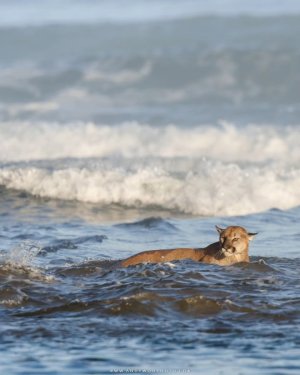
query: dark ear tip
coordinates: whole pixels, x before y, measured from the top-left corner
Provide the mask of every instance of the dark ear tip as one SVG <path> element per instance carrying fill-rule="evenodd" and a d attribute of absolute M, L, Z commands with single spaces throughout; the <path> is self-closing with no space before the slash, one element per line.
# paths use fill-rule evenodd
<path fill-rule="evenodd" d="M 248 239 L 251 240 L 259 233 L 257 232 L 255 233 L 248 233 Z"/>
<path fill-rule="evenodd" d="M 225 230 L 220 227 L 219 226 L 215 225 L 216 230 L 217 230 L 220 234 L 223 230 Z"/>

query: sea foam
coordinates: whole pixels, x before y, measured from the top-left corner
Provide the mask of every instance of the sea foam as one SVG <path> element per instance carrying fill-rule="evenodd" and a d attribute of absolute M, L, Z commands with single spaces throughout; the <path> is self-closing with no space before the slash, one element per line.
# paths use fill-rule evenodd
<path fill-rule="evenodd" d="M 54 123 L 48 123 L 0 122 L 0 137 L 1 141 L 0 154 L 0 161 L 16 161 L 65 158 L 107 157 L 119 155 L 126 158 L 139 157 L 186 157 L 191 158 L 206 157 L 222 161 L 239 161 L 262 162 L 270 160 L 282 161 L 288 164 L 299 164 L 300 158 L 299 146 L 300 140 L 300 128 L 295 126 L 283 127 L 268 125 L 261 126 L 254 124 L 243 127 L 224 122 L 216 126 L 206 125 L 190 127 L 183 127 L 172 125 L 161 127 L 155 127 L 134 122 L 129 122 L 113 126 L 90 123 L 70 123 L 66 124 Z"/>
<path fill-rule="evenodd" d="M 252 213 L 266 210 L 272 208 L 287 209 L 300 204 L 300 171 L 299 167 L 300 155 L 299 150 L 300 130 L 296 127 L 280 128 L 269 126 L 250 125 L 244 128 L 229 124 L 183 128 L 172 125 L 160 128 L 134 123 L 128 123 L 117 126 L 102 126 L 94 124 L 16 124 L 11 129 L 7 123 L 0 126 L 2 145 L 0 152 L 0 184 L 7 188 L 25 191 L 35 196 L 66 200 L 74 200 L 104 205 L 117 204 L 122 206 L 139 208 L 156 207 L 177 212 L 199 215 L 235 215 Z"/>
<path fill-rule="evenodd" d="M 133 207 L 158 207 L 164 209 L 199 215 L 234 215 L 251 213 L 265 210 L 274 207 L 286 209 L 300 204 L 300 170 L 284 170 L 280 167 L 242 167 L 237 164 L 226 164 L 213 161 L 199 160 L 197 168 L 193 171 L 189 169 L 189 162 L 185 160 L 187 169 L 185 173 L 175 170 L 162 159 L 156 167 L 157 160 L 143 167 L 138 165 L 129 168 L 116 166 L 109 169 L 103 165 L 103 161 L 93 161 L 93 167 L 73 167 L 67 163 L 64 168 L 58 169 L 47 167 L 26 166 L 22 167 L 14 166 L 0 168 L 0 184 L 13 189 L 23 190 L 35 196 L 58 199 L 97 203 L 102 205 L 117 204 Z"/>

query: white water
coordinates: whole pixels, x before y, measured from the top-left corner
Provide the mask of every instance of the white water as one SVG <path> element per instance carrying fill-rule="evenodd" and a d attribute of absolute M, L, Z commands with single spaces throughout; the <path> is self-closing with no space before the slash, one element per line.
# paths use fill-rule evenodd
<path fill-rule="evenodd" d="M 0 171 L 0 184 L 10 189 L 22 190 L 36 196 L 96 203 L 102 205 L 117 204 L 133 207 L 157 207 L 178 212 L 200 215 L 236 215 L 258 212 L 272 208 L 287 209 L 300 204 L 300 183 L 299 154 L 300 132 L 299 127 L 280 127 L 251 125 L 241 128 L 232 124 L 224 124 L 220 126 L 202 126 L 191 128 L 182 128 L 171 125 L 166 127 L 156 128 L 136 123 L 125 123 L 118 126 L 110 126 L 82 123 L 65 125 L 55 124 L 3 123 L 0 128 L 1 138 L 0 158 L 2 161 Z"/>
<path fill-rule="evenodd" d="M 101 163 L 97 169 L 67 167 L 55 170 L 33 167 L 5 167 L 0 170 L 0 183 L 8 188 L 24 190 L 36 196 L 78 201 L 98 203 L 105 205 L 113 203 L 134 207 L 140 207 L 157 206 L 161 208 L 199 215 L 234 215 L 251 213 L 265 210 L 274 207 L 286 209 L 300 204 L 300 170 L 283 171 L 280 167 L 273 166 L 273 169 L 252 167 L 241 168 L 236 164 L 227 164 L 202 161 L 195 172 L 187 170 L 186 174 L 179 174 L 162 167 L 146 167 L 134 170 L 115 167 L 111 170 L 101 169 Z"/>
<path fill-rule="evenodd" d="M 126 158 L 147 157 L 161 157 L 172 158 L 176 157 L 199 158 L 205 157 L 223 161 L 244 161 L 253 162 L 280 161 L 286 165 L 299 165 L 300 159 L 299 145 L 300 141 L 300 128 L 295 126 L 286 128 L 269 125 L 262 126 L 253 124 L 242 128 L 230 123 L 223 123 L 219 126 L 203 126 L 184 128 L 173 125 L 162 127 L 154 127 L 139 124 L 135 122 L 121 124 L 117 126 L 99 125 L 92 123 L 71 123 L 64 125 L 57 123 L 36 123 L 9 122 L 0 124 L 0 137 L 1 141 L 0 154 L 0 161 L 21 161 L 64 158 L 109 157 L 118 155 Z"/>

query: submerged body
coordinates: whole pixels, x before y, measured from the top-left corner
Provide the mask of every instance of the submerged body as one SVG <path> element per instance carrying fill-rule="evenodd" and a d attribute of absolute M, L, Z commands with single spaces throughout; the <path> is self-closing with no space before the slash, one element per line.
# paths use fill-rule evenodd
<path fill-rule="evenodd" d="M 126 267 L 142 263 L 157 263 L 185 259 L 190 259 L 199 262 L 215 264 L 222 266 L 230 265 L 241 262 L 249 262 L 249 240 L 251 240 L 256 233 L 248 233 L 245 228 L 238 226 L 230 226 L 225 229 L 217 227 L 216 228 L 219 233 L 219 241 L 209 245 L 204 248 L 181 248 L 145 251 L 132 256 L 121 261 L 121 266 Z"/>

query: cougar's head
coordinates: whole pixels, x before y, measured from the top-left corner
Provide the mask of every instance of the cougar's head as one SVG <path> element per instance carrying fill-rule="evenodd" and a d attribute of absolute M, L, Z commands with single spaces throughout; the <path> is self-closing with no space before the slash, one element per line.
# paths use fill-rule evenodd
<path fill-rule="evenodd" d="M 242 227 L 238 226 L 230 226 L 224 229 L 220 228 L 221 227 L 215 226 L 220 236 L 219 240 L 220 242 L 220 251 L 223 257 L 228 257 L 234 255 L 242 254 L 248 250 L 248 245 L 250 239 L 251 241 L 257 233 L 248 233 L 247 230 Z"/>

